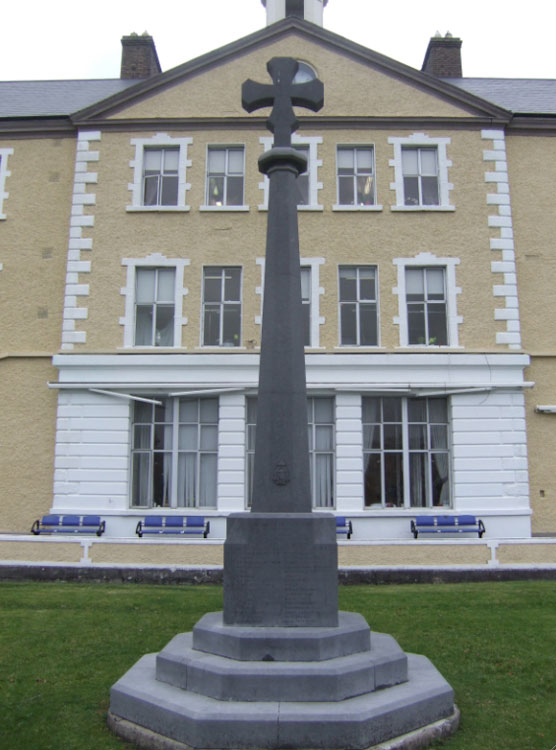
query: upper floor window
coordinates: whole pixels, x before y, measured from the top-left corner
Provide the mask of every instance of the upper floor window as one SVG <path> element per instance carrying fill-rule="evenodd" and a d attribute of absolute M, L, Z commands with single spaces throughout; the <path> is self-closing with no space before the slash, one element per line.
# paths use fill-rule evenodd
<path fill-rule="evenodd" d="M 300 269 L 301 275 L 301 284 L 302 306 L 303 316 L 304 338 L 304 346 L 311 346 L 311 299 L 312 295 L 311 290 L 311 267 L 303 267 Z"/>
<path fill-rule="evenodd" d="M 450 203 L 449 195 L 453 186 L 448 180 L 448 169 L 453 164 L 447 157 L 447 145 L 451 143 L 451 138 L 432 138 L 422 133 L 417 133 L 407 137 L 391 137 L 388 142 L 394 145 L 394 159 L 390 160 L 390 166 L 394 168 L 395 181 L 390 186 L 396 193 L 396 204 L 391 210 L 440 210 L 451 211 L 455 209 Z"/>
<path fill-rule="evenodd" d="M 157 507 L 199 508 L 216 507 L 217 501 L 218 403 L 218 399 L 163 398 L 159 404 L 136 401 L 133 406 L 131 456 L 131 506 L 144 508 Z"/>
<path fill-rule="evenodd" d="M 135 346 L 161 346 L 172 347 L 174 343 L 175 295 L 175 268 L 136 268 L 135 319 Z"/>
<path fill-rule="evenodd" d="M 344 346 L 376 346 L 378 342 L 378 334 L 377 277 L 377 271 L 375 266 L 340 266 L 339 271 L 340 323 L 340 344 Z"/>
<path fill-rule="evenodd" d="M 399 315 L 393 321 L 400 325 L 400 346 L 458 346 L 458 326 L 462 321 L 462 317 L 457 315 L 456 297 L 462 290 L 456 286 L 455 269 L 459 262 L 457 258 L 439 258 L 429 253 L 422 253 L 414 258 L 395 259 L 394 263 L 398 266 L 398 285 L 393 291 L 399 296 Z"/>
<path fill-rule="evenodd" d="M 217 147 L 209 146 L 207 156 L 206 207 L 222 208 L 243 206 L 244 200 L 244 150 L 243 146 L 233 147 Z"/>
<path fill-rule="evenodd" d="M 446 507 L 450 505 L 450 457 L 448 427 L 448 406 L 446 398 L 364 397 L 362 403 L 364 466 L 364 495 L 366 508 L 394 507 L 420 508 L 429 507 Z"/>
<path fill-rule="evenodd" d="M 203 273 L 203 324 L 202 341 L 204 346 L 225 346 L 232 347 L 239 346 L 241 342 L 241 268 L 233 267 L 205 267 Z"/>
<path fill-rule="evenodd" d="M 191 163 L 187 156 L 188 147 L 192 142 L 192 138 L 175 138 L 160 133 L 150 138 L 142 138 L 132 139 L 131 143 L 135 148 L 135 158 L 129 163 L 134 171 L 134 180 L 127 186 L 131 193 L 132 204 L 125 210 L 132 211 L 179 211 L 190 210 L 186 203 L 186 195 L 191 186 L 186 180 L 186 172 Z"/>
<path fill-rule="evenodd" d="M 447 308 L 445 274 L 445 269 L 441 267 L 431 267 L 427 268 L 406 268 L 406 292 L 408 327 L 408 345 L 444 345 L 448 344 L 447 331 Z"/>
<path fill-rule="evenodd" d="M 318 147 L 322 142 L 322 136 L 300 136 L 294 133 L 292 137 L 292 146 L 307 157 L 307 170 L 298 176 L 296 184 L 297 207 L 302 210 L 322 210 L 323 206 L 319 204 L 319 192 L 323 186 L 318 180 L 318 169 L 322 164 L 322 160 L 318 159 Z M 264 192 L 263 203 L 259 206 L 259 210 L 268 210 L 268 195 L 269 181 L 266 175 L 263 182 L 259 186 Z M 261 137 L 260 139 L 265 151 L 273 147 L 273 137 Z"/>
<path fill-rule="evenodd" d="M 13 152 L 13 148 L 0 148 L 0 220 L 7 218 L 4 209 L 4 201 L 8 198 L 9 194 L 5 189 L 6 179 L 11 173 L 8 169 L 8 158 Z"/>
<path fill-rule="evenodd" d="M 160 254 L 154 254 L 143 258 L 123 259 L 122 264 L 127 267 L 127 275 L 126 286 L 120 290 L 125 297 L 125 313 L 119 322 L 124 328 L 124 347 L 181 347 L 182 326 L 188 321 L 182 317 L 183 298 L 187 291 L 183 285 L 184 269 L 190 262 L 186 259 L 169 259 Z"/>
<path fill-rule="evenodd" d="M 143 206 L 176 206 L 178 202 L 178 184 L 179 148 L 166 148 L 162 149 L 146 148 L 144 152 L 143 169 Z"/>
<path fill-rule="evenodd" d="M 375 202 L 374 159 L 374 152 L 372 147 L 360 147 L 338 146 L 337 151 L 337 201 L 339 206 L 346 206 L 361 207 L 372 206 Z"/>

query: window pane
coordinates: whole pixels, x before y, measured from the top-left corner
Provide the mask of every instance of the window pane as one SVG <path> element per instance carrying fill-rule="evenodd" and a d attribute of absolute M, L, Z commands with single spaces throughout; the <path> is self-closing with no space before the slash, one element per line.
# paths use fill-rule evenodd
<path fill-rule="evenodd" d="M 212 174 L 216 173 L 225 174 L 225 169 L 226 153 L 225 149 L 210 149 L 208 153 L 208 171 Z"/>
<path fill-rule="evenodd" d="M 200 399 L 200 419 L 203 424 L 218 424 L 218 399 L 214 398 L 210 399 Z"/>
<path fill-rule="evenodd" d="M 404 175 L 418 175 L 418 156 L 417 149 L 402 148 L 402 170 Z"/>
<path fill-rule="evenodd" d="M 243 203 L 243 177 L 235 176 L 231 176 L 227 178 L 227 188 L 226 205 L 231 206 L 241 206 Z"/>
<path fill-rule="evenodd" d="M 356 304 L 343 304 L 340 309 L 341 321 L 341 345 L 357 345 L 356 309 Z"/>
<path fill-rule="evenodd" d="M 198 449 L 198 428 L 196 424 L 187 424 L 179 426 L 178 447 L 179 450 L 194 451 Z"/>
<path fill-rule="evenodd" d="M 206 268 L 204 272 L 204 298 L 205 302 L 221 302 L 222 298 L 222 274 L 220 269 Z"/>
<path fill-rule="evenodd" d="M 167 507 L 170 505 L 171 489 L 171 453 L 163 452 L 165 453 L 153 453 L 153 505 L 159 507 Z"/>
<path fill-rule="evenodd" d="M 422 177 L 422 192 L 423 196 L 422 199 L 423 205 L 439 205 L 438 181 L 436 177 Z"/>
<path fill-rule="evenodd" d="M 174 342 L 174 307 L 169 305 L 157 305 L 156 310 L 156 323 L 155 344 L 158 346 L 173 346 Z"/>
<path fill-rule="evenodd" d="M 427 290 L 427 297 L 429 300 L 444 299 L 445 290 L 444 277 L 444 268 L 426 268 Z"/>
<path fill-rule="evenodd" d="M 310 304 L 303 304 L 302 307 L 303 322 L 304 340 L 304 346 L 311 346 L 311 308 Z"/>
<path fill-rule="evenodd" d="M 410 422 L 426 422 L 426 401 L 423 399 L 415 398 L 413 399 L 408 399 L 408 418 Z"/>
<path fill-rule="evenodd" d="M 357 168 L 359 173 L 366 173 L 372 171 L 372 149 L 357 149 Z"/>
<path fill-rule="evenodd" d="M 427 432 L 426 425 L 422 424 L 411 424 L 409 427 L 409 448 L 413 450 L 423 450 L 427 448 Z"/>
<path fill-rule="evenodd" d="M 382 399 L 383 409 L 383 417 L 385 422 L 402 422 L 402 402 L 400 398 L 394 397 L 385 397 Z"/>
<path fill-rule="evenodd" d="M 134 415 L 134 423 L 143 423 L 145 422 L 150 423 L 152 422 L 152 415 L 153 405 L 148 403 L 141 402 L 135 401 L 133 405 Z"/>
<path fill-rule="evenodd" d="M 429 407 L 430 421 L 433 422 L 438 422 L 447 423 L 447 400 L 444 398 L 437 398 L 428 400 Z"/>
<path fill-rule="evenodd" d="M 204 451 L 217 451 L 218 445 L 218 428 L 214 425 L 201 425 L 201 433 L 200 448 Z"/>
<path fill-rule="evenodd" d="M 421 164 L 421 175 L 437 175 L 437 148 L 420 148 Z"/>
<path fill-rule="evenodd" d="M 450 501 L 449 496 L 449 461 L 447 453 L 431 454 L 432 491 L 432 506 L 448 506 Z"/>
<path fill-rule="evenodd" d="M 448 442 L 447 425 L 443 424 L 436 424 L 430 426 L 430 434 L 431 448 L 436 449 L 448 449 Z"/>
<path fill-rule="evenodd" d="M 360 304 L 360 344 L 363 346 L 374 346 L 378 343 L 377 338 L 377 325 L 376 304 Z"/>
<path fill-rule="evenodd" d="M 406 286 L 406 292 L 408 299 L 415 300 L 420 300 L 424 299 L 424 276 L 423 269 L 418 269 L 406 268 L 405 274 Z"/>
<path fill-rule="evenodd" d="M 311 269 L 303 267 L 300 269 L 301 283 L 301 294 L 303 300 L 310 300 L 311 278 Z"/>
<path fill-rule="evenodd" d="M 131 505 L 134 507 L 144 507 L 149 505 L 150 485 L 150 453 L 137 453 L 133 455 L 132 464 L 132 484 Z"/>
<path fill-rule="evenodd" d="M 220 317 L 219 310 L 221 308 L 207 305 L 205 306 L 204 319 L 203 344 L 206 346 L 219 345 L 220 337 Z"/>
<path fill-rule="evenodd" d="M 413 304 L 408 307 L 408 343 L 411 344 L 423 345 L 428 343 L 426 335 L 425 325 L 424 304 L 418 305 Z"/>
<path fill-rule="evenodd" d="M 357 268 L 341 267 L 339 271 L 340 289 L 340 299 L 343 301 L 355 301 L 357 298 Z"/>
<path fill-rule="evenodd" d="M 215 205 L 220 206 L 224 204 L 224 177 L 216 177 L 212 176 L 209 178 L 208 189 L 208 205 Z"/>
<path fill-rule="evenodd" d="M 192 422 L 197 422 L 198 406 L 198 402 L 190 400 L 180 400 L 179 405 L 179 419 L 181 423 Z"/>
<path fill-rule="evenodd" d="M 315 466 L 314 481 L 315 485 L 314 492 L 314 503 L 315 507 L 333 507 L 334 503 L 333 494 L 333 458 L 329 455 L 315 455 Z"/>
<path fill-rule="evenodd" d="M 156 269 L 136 269 L 136 304 L 152 303 L 155 299 L 155 289 Z"/>
<path fill-rule="evenodd" d="M 151 304 L 147 306 L 137 306 L 136 311 L 135 346 L 153 346 L 153 308 Z"/>
<path fill-rule="evenodd" d="M 144 187 L 143 204 L 146 206 L 158 205 L 159 174 L 151 176 L 146 176 L 144 180 Z"/>
<path fill-rule="evenodd" d="M 401 424 L 384 424 L 383 428 L 384 440 L 384 450 L 398 450 L 402 448 L 402 428 Z"/>
<path fill-rule="evenodd" d="M 321 424 L 326 423 L 332 423 L 334 420 L 334 399 L 330 398 L 314 398 L 313 401 L 314 407 L 315 423 Z"/>
<path fill-rule="evenodd" d="M 404 201 L 405 205 L 419 205 L 419 177 L 404 177 Z"/>
<path fill-rule="evenodd" d="M 329 451 L 333 450 L 333 431 L 332 427 L 326 426 L 317 426 L 315 429 L 315 447 L 317 451 Z"/>
<path fill-rule="evenodd" d="M 339 169 L 347 169 L 353 172 L 354 164 L 354 150 L 350 148 L 340 148 L 337 152 L 337 163 Z"/>
<path fill-rule="evenodd" d="M 225 271 L 224 296 L 225 301 L 240 301 L 241 269 L 227 268 Z"/>
<path fill-rule="evenodd" d="M 157 302 L 174 302 L 175 278 L 175 268 L 162 268 L 158 270 L 158 279 Z"/>
<path fill-rule="evenodd" d="M 426 455 L 421 453 L 412 453 L 409 458 L 410 460 L 410 501 L 411 507 L 426 507 Z"/>
<path fill-rule="evenodd" d="M 178 172 L 179 158 L 179 149 L 164 149 L 164 169 L 165 173 L 174 172 Z"/>
<path fill-rule="evenodd" d="M 354 205 L 354 182 L 353 177 L 349 176 L 349 177 L 340 176 L 338 180 L 338 186 L 339 192 L 338 201 L 340 205 Z"/>
<path fill-rule="evenodd" d="M 228 168 L 228 172 L 231 174 L 243 174 L 243 149 L 232 149 L 229 151 Z"/>
<path fill-rule="evenodd" d="M 404 505 L 403 478 L 403 453 L 384 453 L 384 467 L 385 501 L 386 507 L 400 507 Z"/>
<path fill-rule="evenodd" d="M 297 205 L 309 205 L 309 181 L 307 173 L 304 173 L 297 178 L 296 183 L 296 187 Z"/>
<path fill-rule="evenodd" d="M 195 507 L 197 500 L 197 455 L 194 453 L 184 453 L 179 455 L 178 460 L 178 478 L 177 505 L 180 507 Z"/>
<path fill-rule="evenodd" d="M 240 305 L 234 305 L 228 304 L 224 306 L 223 319 L 223 323 L 222 344 L 226 346 L 239 346 L 240 342 L 241 309 Z"/>
<path fill-rule="evenodd" d="M 382 467 L 381 454 L 377 453 L 375 454 L 369 454 L 365 456 L 364 492 L 365 498 L 365 507 L 382 504 Z"/>
<path fill-rule="evenodd" d="M 135 424 L 133 432 L 133 449 L 151 449 L 151 425 L 141 425 Z"/>
<path fill-rule="evenodd" d="M 442 346 L 447 344 L 446 311 L 445 304 L 430 304 L 428 307 L 428 317 L 429 339 L 427 343 Z"/>
<path fill-rule="evenodd" d="M 381 422 L 380 398 L 374 397 L 364 397 L 362 400 L 362 414 L 364 423 L 377 422 Z"/>
<path fill-rule="evenodd" d="M 157 149 L 145 149 L 144 154 L 143 164 L 145 172 L 161 172 L 161 163 L 162 151 Z"/>
<path fill-rule="evenodd" d="M 363 446 L 364 450 L 380 450 L 382 446 L 381 443 L 381 437 L 382 433 L 380 424 L 374 424 L 364 424 L 363 429 Z"/>
<path fill-rule="evenodd" d="M 177 205 L 178 201 L 178 176 L 169 175 L 165 175 L 162 179 L 161 205 L 168 206 Z"/>
<path fill-rule="evenodd" d="M 362 267 L 360 270 L 360 293 L 359 295 L 361 300 L 376 300 L 375 279 L 375 274 L 374 269 L 366 268 Z"/>
<path fill-rule="evenodd" d="M 373 178 L 370 176 L 359 176 L 357 179 L 357 201 L 358 205 L 371 205 L 374 203 L 373 188 Z"/>
<path fill-rule="evenodd" d="M 217 491 L 217 456 L 213 454 L 203 454 L 200 458 L 200 482 L 199 507 L 216 507 Z"/>

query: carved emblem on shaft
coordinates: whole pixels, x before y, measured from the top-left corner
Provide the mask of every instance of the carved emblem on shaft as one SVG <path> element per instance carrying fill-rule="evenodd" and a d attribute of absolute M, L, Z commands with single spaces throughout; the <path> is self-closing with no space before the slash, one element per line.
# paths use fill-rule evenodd
<path fill-rule="evenodd" d="M 281 461 L 276 464 L 272 476 L 272 481 L 278 486 L 283 486 L 287 485 L 290 481 L 290 477 L 288 467 L 285 461 Z"/>

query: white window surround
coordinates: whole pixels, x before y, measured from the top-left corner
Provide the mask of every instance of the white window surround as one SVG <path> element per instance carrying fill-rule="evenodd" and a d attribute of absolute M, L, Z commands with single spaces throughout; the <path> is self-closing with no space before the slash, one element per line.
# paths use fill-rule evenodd
<path fill-rule="evenodd" d="M 325 323 L 325 318 L 319 315 L 320 309 L 320 296 L 324 295 L 325 289 L 319 285 L 319 266 L 325 263 L 325 258 L 308 258 L 302 257 L 300 260 L 300 267 L 309 267 L 311 272 L 311 330 L 310 334 L 311 338 L 311 346 L 306 348 L 316 349 L 317 348 L 325 348 L 319 346 L 320 340 L 320 326 Z M 256 288 L 255 293 L 261 296 L 261 314 L 255 317 L 255 324 L 262 325 L 263 296 L 265 268 L 265 258 L 257 258 L 256 263 L 261 267 L 261 285 Z"/>
<path fill-rule="evenodd" d="M 323 211 L 323 206 L 318 202 L 319 192 L 323 187 L 323 183 L 318 181 L 318 168 L 322 166 L 322 160 L 317 158 L 318 154 L 318 147 L 323 141 L 322 137 L 318 136 L 301 136 L 294 133 L 292 136 L 292 146 L 306 146 L 309 150 L 309 160 L 308 164 L 309 180 L 309 201 L 307 205 L 298 205 L 298 211 Z M 263 203 L 258 206 L 259 210 L 264 211 L 268 210 L 269 179 L 265 176 L 263 182 L 259 183 L 259 187 L 263 192 Z M 271 149 L 273 145 L 273 136 L 267 137 L 266 136 L 259 139 L 265 152 Z"/>
<path fill-rule="evenodd" d="M 377 197 L 376 165 L 375 152 L 375 148 L 374 144 L 368 143 L 363 144 L 357 143 L 338 143 L 336 146 L 336 160 L 337 158 L 338 150 L 342 148 L 361 149 L 372 149 L 373 170 L 372 175 L 374 184 L 373 186 L 375 202 Z M 362 211 L 383 211 L 383 206 L 376 203 L 369 205 L 363 205 L 341 204 L 337 203 L 332 206 L 332 211 L 353 211 L 357 212 Z M 336 163 L 336 180 L 338 183 L 338 169 Z"/>
<path fill-rule="evenodd" d="M 205 166 L 207 164 L 205 171 L 205 202 L 206 200 L 206 183 L 208 179 L 208 167 L 209 151 L 212 149 L 243 149 L 243 178 L 244 182 L 243 189 L 243 201 L 245 201 L 245 157 L 246 151 L 245 144 L 237 143 L 211 143 L 206 146 Z M 213 212 L 246 212 L 250 210 L 249 206 L 244 203 L 237 205 L 223 205 L 219 206 L 213 205 L 208 205 L 206 202 L 198 208 L 200 211 Z"/>
<path fill-rule="evenodd" d="M 182 348 L 182 326 L 187 324 L 187 319 L 179 315 L 183 308 L 183 297 L 188 293 L 188 289 L 183 286 L 184 268 L 190 264 L 190 259 L 167 258 L 160 254 L 152 254 L 144 258 L 122 258 L 122 265 L 127 267 L 126 287 L 121 288 L 120 292 L 125 298 L 125 315 L 118 321 L 124 328 L 124 339 L 123 348 L 132 348 L 144 350 L 153 350 L 158 348 L 145 346 L 136 347 L 134 343 L 135 337 L 135 281 L 137 268 L 160 267 L 170 267 L 176 269 L 174 307 L 175 311 L 174 324 L 174 344 L 172 348 Z"/>
<path fill-rule="evenodd" d="M 430 253 L 421 253 L 413 258 L 396 258 L 392 261 L 397 267 L 398 285 L 391 291 L 398 296 L 398 307 L 399 315 L 393 318 L 393 323 L 399 326 L 400 336 L 400 347 L 422 348 L 429 349 L 459 348 L 458 339 L 458 327 L 463 321 L 463 317 L 457 315 L 457 295 L 461 294 L 461 288 L 456 286 L 456 267 L 461 261 L 456 258 L 439 258 Z M 427 344 L 421 346 L 408 343 L 408 326 L 406 296 L 406 269 L 412 267 L 432 267 L 437 266 L 445 268 L 446 296 L 447 311 L 446 316 L 448 346 L 438 346 Z"/>
<path fill-rule="evenodd" d="M 390 207 L 392 211 L 455 211 L 455 206 L 450 204 L 450 192 L 454 187 L 448 180 L 448 168 L 452 166 L 452 162 L 447 157 L 447 147 L 451 142 L 450 137 L 431 137 L 423 133 L 415 133 L 406 137 L 389 137 L 388 142 L 394 146 L 394 158 L 389 161 L 389 166 L 394 168 L 394 177 L 395 181 L 390 184 L 390 189 L 396 191 L 396 205 Z M 437 149 L 438 163 L 438 179 L 439 205 L 404 205 L 404 185 L 402 165 L 402 150 L 404 146 L 417 147 L 433 147 Z"/>
<path fill-rule="evenodd" d="M 9 197 L 9 193 L 5 191 L 5 186 L 6 178 L 10 176 L 11 172 L 8 168 L 8 157 L 14 153 L 13 148 L 0 148 L 0 220 L 5 220 L 7 217 L 3 209 L 4 201 Z"/>
<path fill-rule="evenodd" d="M 190 210 L 190 206 L 186 205 L 186 195 L 191 186 L 186 180 L 187 167 L 191 166 L 192 162 L 187 157 L 188 147 L 194 140 L 190 137 L 175 138 L 163 133 L 158 133 L 150 138 L 139 138 L 131 140 L 131 145 L 135 147 L 135 158 L 129 162 L 129 166 L 134 170 L 133 182 L 128 184 L 128 189 L 131 193 L 131 205 L 126 206 L 126 212 L 181 212 Z M 179 148 L 178 177 L 178 190 L 177 205 L 167 206 L 162 205 L 148 206 L 143 205 L 143 161 L 145 148 L 160 148 Z"/>

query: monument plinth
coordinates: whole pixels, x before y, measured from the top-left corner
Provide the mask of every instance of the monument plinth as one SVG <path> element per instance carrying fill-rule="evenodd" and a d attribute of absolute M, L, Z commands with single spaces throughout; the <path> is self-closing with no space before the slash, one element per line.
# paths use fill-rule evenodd
<path fill-rule="evenodd" d="M 346 750 L 364 750 L 387 740 L 391 750 L 424 747 L 458 726 L 452 689 L 425 657 L 405 654 L 391 636 L 372 632 L 361 615 L 337 611 L 337 545 L 334 515 L 312 512 L 310 479 L 299 249 L 295 180 L 306 167 L 306 158 L 291 147 L 291 135 L 298 125 L 292 106 L 319 110 L 324 99 L 321 81 L 294 84 L 298 63 L 290 58 L 275 58 L 268 63 L 272 86 L 246 81 L 242 91 L 243 105 L 248 112 L 270 105 L 273 109 L 267 125 L 274 134 L 274 146 L 258 160 L 270 183 L 256 444 L 251 511 L 229 516 L 224 551 L 224 612 L 204 615 L 191 632 L 177 635 L 159 654 L 146 655 L 112 687 L 109 723 L 114 732 L 144 748 L 155 750 L 316 748 Z"/>

